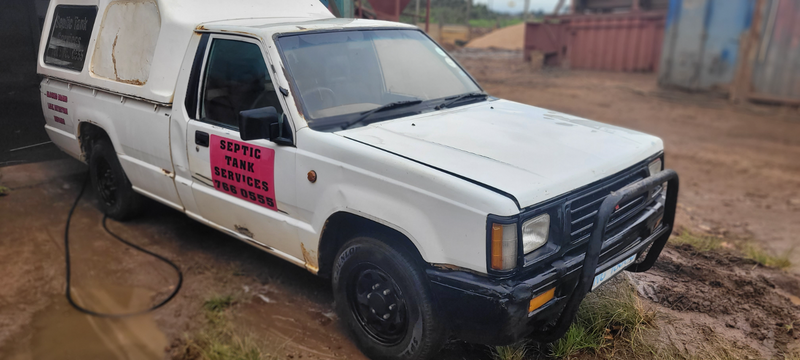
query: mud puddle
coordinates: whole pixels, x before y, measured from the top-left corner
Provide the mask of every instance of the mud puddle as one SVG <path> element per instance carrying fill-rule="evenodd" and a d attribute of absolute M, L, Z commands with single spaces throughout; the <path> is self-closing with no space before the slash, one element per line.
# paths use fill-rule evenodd
<path fill-rule="evenodd" d="M 48 306 L 34 316 L 32 323 L 27 332 L 18 339 L 10 352 L 9 360 L 88 359 L 148 360 L 162 359 L 167 340 L 150 314 L 121 318 L 107 318 L 97 317 L 82 313 L 70 306 L 62 293 L 52 297 Z M 92 311 L 117 314 L 138 312 L 148 308 L 153 302 L 156 293 L 146 288 L 113 286 L 73 287 L 72 296 L 76 303 Z"/>

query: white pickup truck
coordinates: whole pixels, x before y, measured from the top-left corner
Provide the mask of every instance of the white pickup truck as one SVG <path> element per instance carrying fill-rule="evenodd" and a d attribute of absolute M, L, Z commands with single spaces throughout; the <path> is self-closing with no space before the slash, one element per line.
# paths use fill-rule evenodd
<path fill-rule="evenodd" d="M 45 128 L 53 142 L 70 155 L 86 162 L 103 211 L 121 221 L 139 213 L 144 195 L 205 224 L 331 280 L 338 314 L 362 352 L 373 358 L 430 359 L 449 336 L 484 344 L 503 345 L 528 337 L 549 342 L 565 334 L 584 295 L 621 270 L 644 271 L 651 267 L 672 232 L 678 189 L 677 174 L 663 168 L 663 143 L 654 136 L 488 96 L 459 64 L 418 28 L 398 23 L 334 18 L 317 0 L 123 0 L 52 0 L 47 14 L 38 58 Z"/>

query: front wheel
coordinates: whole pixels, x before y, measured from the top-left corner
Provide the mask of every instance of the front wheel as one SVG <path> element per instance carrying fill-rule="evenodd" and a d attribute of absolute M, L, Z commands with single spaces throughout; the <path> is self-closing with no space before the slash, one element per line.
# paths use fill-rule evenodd
<path fill-rule="evenodd" d="M 337 312 L 362 352 L 372 359 L 428 359 L 437 353 L 446 338 L 444 329 L 438 315 L 424 272 L 405 251 L 398 251 L 385 243 L 369 237 L 359 237 L 348 242 L 339 252 L 333 270 L 333 289 Z"/>

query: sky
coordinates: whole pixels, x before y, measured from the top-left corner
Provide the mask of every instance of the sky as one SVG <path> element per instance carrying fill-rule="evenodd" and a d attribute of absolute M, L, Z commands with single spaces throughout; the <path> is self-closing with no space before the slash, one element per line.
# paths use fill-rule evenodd
<path fill-rule="evenodd" d="M 473 0 L 477 3 L 489 4 L 489 8 L 498 12 L 511 13 L 517 13 L 522 12 L 524 5 L 524 0 Z M 530 0 L 530 11 L 533 12 L 540 10 L 540 9 L 548 13 L 552 12 L 559 0 Z M 566 5 L 568 2 L 565 2 Z"/>

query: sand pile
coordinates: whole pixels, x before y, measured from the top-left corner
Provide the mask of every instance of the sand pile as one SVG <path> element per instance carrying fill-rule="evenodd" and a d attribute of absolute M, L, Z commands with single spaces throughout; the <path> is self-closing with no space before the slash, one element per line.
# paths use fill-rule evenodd
<path fill-rule="evenodd" d="M 467 44 L 465 48 L 489 49 L 518 50 L 522 50 L 524 46 L 524 37 L 525 23 L 521 23 L 516 25 L 510 26 L 496 30 L 478 38 L 474 39 Z"/>

